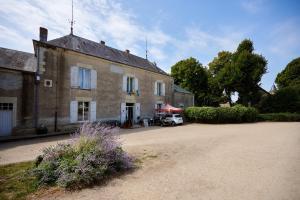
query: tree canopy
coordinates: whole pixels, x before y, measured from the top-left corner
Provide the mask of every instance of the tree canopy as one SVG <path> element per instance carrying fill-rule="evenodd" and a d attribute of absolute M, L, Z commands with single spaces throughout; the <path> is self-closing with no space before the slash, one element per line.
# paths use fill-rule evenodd
<path fill-rule="evenodd" d="M 300 85 L 300 57 L 297 58 L 293 60 L 289 63 L 288 64 L 283 71 L 278 74 L 275 81 L 278 87 L 281 88 L 287 87 L 290 86 Z"/>
<path fill-rule="evenodd" d="M 254 47 L 252 41 L 248 39 L 244 39 L 239 45 L 237 49 L 234 53 L 226 52 L 220 52 L 216 58 L 209 64 L 209 70 L 215 77 L 218 81 L 221 87 L 224 88 L 227 98 L 231 102 L 230 96 L 234 92 L 239 92 L 239 98 L 238 102 L 242 104 L 247 105 L 254 102 L 259 89 L 259 82 L 261 81 L 262 75 L 266 72 L 267 68 L 267 62 L 265 58 L 261 55 L 254 53 Z"/>
<path fill-rule="evenodd" d="M 234 92 L 238 92 L 239 96 L 238 103 L 245 105 L 257 103 L 259 99 L 260 82 L 263 75 L 267 69 L 267 60 L 261 55 L 254 53 L 254 49 L 253 42 L 248 39 L 244 39 L 238 46 L 235 52 L 223 51 L 219 52 L 217 56 L 208 65 L 210 69 L 206 69 L 199 61 L 194 58 L 190 58 L 177 62 L 171 69 L 171 75 L 174 79 L 174 82 L 184 88 L 194 93 L 195 97 L 195 105 L 210 105 L 217 106 L 226 99 L 231 103 L 231 96 Z"/>
<path fill-rule="evenodd" d="M 171 68 L 171 75 L 174 79 L 174 83 L 192 92 L 195 96 L 195 104 L 198 105 L 203 105 L 204 103 L 204 98 L 207 91 L 208 85 L 208 78 L 206 70 L 200 62 L 194 58 L 190 57 L 192 58 L 185 59 L 178 62 L 174 65 Z"/>

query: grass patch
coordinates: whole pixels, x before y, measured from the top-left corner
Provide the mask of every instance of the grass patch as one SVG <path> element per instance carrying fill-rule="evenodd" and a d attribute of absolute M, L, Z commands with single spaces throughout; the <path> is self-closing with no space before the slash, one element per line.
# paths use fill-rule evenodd
<path fill-rule="evenodd" d="M 34 161 L 24 162 L 12 164 L 5 165 L 1 165 L 0 168 L 0 199 L 3 200 L 25 199 L 26 199 L 26 196 L 34 192 L 38 189 L 37 179 L 29 173 L 28 172 L 29 169 L 33 169 L 32 168 L 34 164 Z"/>

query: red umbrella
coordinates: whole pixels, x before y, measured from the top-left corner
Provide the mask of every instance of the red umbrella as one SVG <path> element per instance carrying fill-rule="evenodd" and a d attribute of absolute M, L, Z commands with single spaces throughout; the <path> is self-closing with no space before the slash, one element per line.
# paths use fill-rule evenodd
<path fill-rule="evenodd" d="M 164 105 L 161 109 L 157 109 L 161 112 L 182 112 L 183 110 L 184 109 L 174 107 L 169 104 Z"/>

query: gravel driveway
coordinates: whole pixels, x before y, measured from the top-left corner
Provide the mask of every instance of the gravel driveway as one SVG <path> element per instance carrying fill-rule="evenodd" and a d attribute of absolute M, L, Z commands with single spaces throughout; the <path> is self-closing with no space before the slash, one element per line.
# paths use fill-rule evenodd
<path fill-rule="evenodd" d="M 42 197 L 46 199 L 67 199 L 71 200 L 110 199 L 114 200 L 123 199 L 134 200 L 179 199 L 187 200 L 191 199 L 204 200 L 210 199 L 217 200 L 254 200 L 300 200 L 300 123 L 257 123 L 255 124 L 220 125 L 191 124 L 186 126 L 142 129 L 127 131 L 122 131 L 122 138 L 126 150 L 135 155 L 144 158 L 143 166 L 139 169 L 130 174 L 113 179 L 104 185 L 82 190 L 77 192 L 55 193 Z M 41 139 L 32 141 L 14 142 L 0 145 L 0 164 L 35 158 L 42 147 L 55 143 L 57 139 L 63 140 L 67 137 L 58 137 L 49 139 Z"/>

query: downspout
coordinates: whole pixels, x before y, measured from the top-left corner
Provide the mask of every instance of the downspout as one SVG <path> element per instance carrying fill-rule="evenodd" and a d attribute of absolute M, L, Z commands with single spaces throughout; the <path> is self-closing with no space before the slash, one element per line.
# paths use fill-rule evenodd
<path fill-rule="evenodd" d="M 55 106 L 54 121 L 54 132 L 57 132 L 57 122 L 58 114 L 57 112 L 58 108 L 57 110 L 58 102 L 58 88 L 57 90 L 58 86 L 58 64 L 60 63 L 60 59 L 57 59 L 56 68 L 56 73 L 55 88 Z"/>
<path fill-rule="evenodd" d="M 40 48 L 38 44 L 37 46 L 37 70 L 35 76 L 35 95 L 34 100 L 35 98 L 34 119 L 35 117 L 34 126 L 36 128 L 38 128 L 39 111 L 39 88 L 40 76 L 39 71 L 40 55 Z"/>

